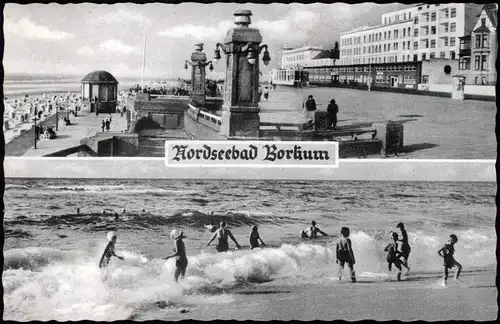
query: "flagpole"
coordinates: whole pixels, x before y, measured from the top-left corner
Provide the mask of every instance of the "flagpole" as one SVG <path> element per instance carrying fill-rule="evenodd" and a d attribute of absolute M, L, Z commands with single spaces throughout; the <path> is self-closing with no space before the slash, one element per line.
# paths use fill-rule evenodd
<path fill-rule="evenodd" d="M 144 78 L 145 70 L 146 52 L 146 36 L 144 36 L 143 50 L 143 54 L 142 71 L 142 83 L 141 90 L 142 88 L 142 93 L 144 93 Z"/>

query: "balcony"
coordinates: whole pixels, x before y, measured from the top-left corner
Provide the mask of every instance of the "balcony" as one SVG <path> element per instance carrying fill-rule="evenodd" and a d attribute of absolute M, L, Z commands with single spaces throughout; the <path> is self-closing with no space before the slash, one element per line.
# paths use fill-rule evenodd
<path fill-rule="evenodd" d="M 471 49 L 469 48 L 460 48 L 459 53 L 459 57 L 468 56 L 472 55 L 471 54 Z"/>

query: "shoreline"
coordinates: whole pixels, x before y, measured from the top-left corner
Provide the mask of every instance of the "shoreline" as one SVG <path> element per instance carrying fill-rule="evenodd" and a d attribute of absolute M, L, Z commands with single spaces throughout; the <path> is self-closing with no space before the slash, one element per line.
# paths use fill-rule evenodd
<path fill-rule="evenodd" d="M 193 308 L 185 315 L 173 310 L 160 317 L 164 320 L 182 320 L 186 319 L 199 320 L 253 320 L 260 321 L 281 320 L 285 321 L 292 320 L 308 321 L 313 320 L 342 320 L 353 321 L 370 319 L 379 321 L 392 320 L 410 321 L 417 320 L 431 321 L 452 320 L 464 320 L 487 321 L 496 319 L 498 311 L 496 300 L 495 269 L 464 270 L 460 278 L 466 285 L 450 280 L 447 289 L 438 285 L 441 275 L 436 273 L 420 276 L 410 276 L 399 282 L 395 281 L 375 282 L 360 277 L 357 283 L 351 283 L 346 277 L 340 282 L 324 278 L 323 282 L 293 285 L 286 285 L 272 282 L 267 284 L 253 285 L 251 290 L 243 288 L 235 292 L 226 292 L 233 296 L 234 300 L 227 304 L 200 305 Z M 345 269 L 344 277 L 348 274 Z M 256 300 L 255 295 L 261 297 Z"/>

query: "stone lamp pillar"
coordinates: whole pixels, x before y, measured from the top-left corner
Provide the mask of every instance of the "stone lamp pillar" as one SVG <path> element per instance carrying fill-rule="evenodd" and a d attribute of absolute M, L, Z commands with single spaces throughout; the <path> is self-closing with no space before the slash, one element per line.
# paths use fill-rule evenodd
<path fill-rule="evenodd" d="M 211 72 L 213 70 L 212 61 L 207 62 L 207 57 L 203 50 L 203 43 L 195 44 L 195 45 L 195 52 L 192 53 L 191 57 L 191 61 L 185 61 L 185 69 L 189 68 L 188 67 L 188 63 L 192 68 L 191 79 L 191 92 L 190 94 L 191 100 L 196 107 L 201 108 L 205 105 L 205 84 L 206 72 L 205 67 L 210 64 L 209 68 Z"/>
<path fill-rule="evenodd" d="M 259 114 L 260 110 L 258 105 L 259 101 L 258 86 L 259 88 L 259 62 L 258 57 L 263 48 L 266 49 L 263 56 L 263 61 L 266 66 L 269 62 L 270 58 L 266 45 L 259 46 L 262 41 L 262 37 L 258 29 L 250 28 L 252 11 L 248 10 L 238 10 L 234 13 L 236 26 L 227 32 L 223 44 L 217 43 L 215 52 L 214 61 L 221 59 L 219 47 L 226 55 L 226 73 L 223 97 L 223 107 L 222 117 L 221 134 L 227 137 L 251 137 L 255 138 L 259 137 L 260 118 Z"/>

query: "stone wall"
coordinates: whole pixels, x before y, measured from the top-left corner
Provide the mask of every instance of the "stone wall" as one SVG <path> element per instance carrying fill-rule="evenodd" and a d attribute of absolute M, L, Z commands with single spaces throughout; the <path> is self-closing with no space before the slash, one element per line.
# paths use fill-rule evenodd
<path fill-rule="evenodd" d="M 220 133 L 220 126 L 216 125 L 205 120 L 201 118 L 197 119 L 194 115 L 187 113 L 184 116 L 184 127 L 189 136 L 193 139 L 208 140 L 223 140 L 227 139 Z"/>

